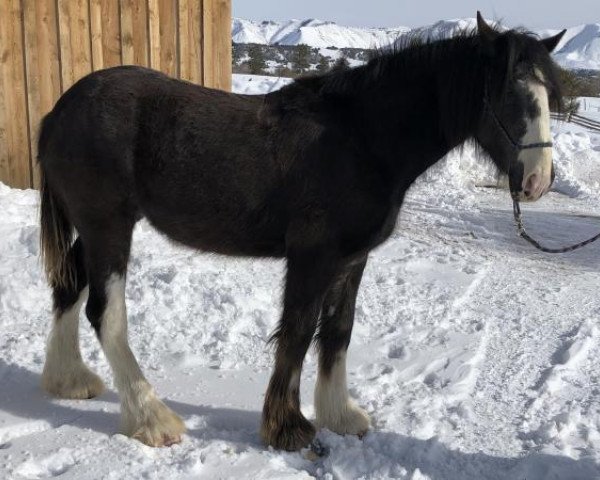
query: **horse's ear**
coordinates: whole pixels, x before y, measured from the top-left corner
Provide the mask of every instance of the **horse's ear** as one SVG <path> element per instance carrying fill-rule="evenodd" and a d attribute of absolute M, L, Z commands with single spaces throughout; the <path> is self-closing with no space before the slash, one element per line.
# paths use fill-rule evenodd
<path fill-rule="evenodd" d="M 566 32 L 566 28 L 554 36 L 543 39 L 541 41 L 549 52 L 552 52 L 556 47 Z"/>
<path fill-rule="evenodd" d="M 491 44 L 496 38 L 498 34 L 495 30 L 486 23 L 485 19 L 481 15 L 480 11 L 477 11 L 477 26 L 479 34 L 486 43 Z"/>

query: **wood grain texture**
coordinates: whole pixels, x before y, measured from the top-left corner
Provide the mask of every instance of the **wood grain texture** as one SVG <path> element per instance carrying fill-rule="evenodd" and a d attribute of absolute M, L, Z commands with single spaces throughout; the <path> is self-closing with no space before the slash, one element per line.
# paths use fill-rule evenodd
<path fill-rule="evenodd" d="M 203 47 L 204 67 L 203 71 L 204 85 L 210 87 L 231 91 L 232 56 L 231 45 L 231 4 L 230 0 L 204 0 L 203 17 L 203 34 L 204 42 Z"/>
<path fill-rule="evenodd" d="M 24 56 L 22 11 L 20 0 L 1 0 L 0 5 L 0 179 L 13 187 L 24 188 L 29 188 L 32 184 L 29 145 L 27 101 L 25 73 L 25 60 Z"/>
<path fill-rule="evenodd" d="M 146 0 L 121 0 L 121 37 L 122 63 L 125 65 L 132 64 L 130 65 L 150 66 L 149 51 L 148 22 L 148 4 Z"/>
<path fill-rule="evenodd" d="M 148 21 L 149 43 L 149 66 L 154 69 L 160 70 L 160 52 L 161 48 L 160 39 L 160 15 L 159 0 L 148 0 Z"/>
<path fill-rule="evenodd" d="M 82 77 L 94 70 L 125 64 L 148 66 L 188 81 L 226 90 L 231 89 L 231 0 L 0 0 L 0 181 L 19 187 L 39 186 L 39 174 L 36 167 L 37 141 L 41 119 L 54 105 L 60 95 Z"/>
<path fill-rule="evenodd" d="M 23 11 L 26 69 L 27 94 L 29 117 L 29 140 L 30 146 L 33 187 L 38 188 L 40 183 L 39 172 L 37 165 L 37 141 L 40 122 L 44 115 L 50 111 L 60 95 L 61 89 L 59 60 L 58 55 L 58 40 L 56 24 L 56 5 L 55 0 L 23 0 Z"/>
<path fill-rule="evenodd" d="M 202 42 L 203 44 L 202 33 L 202 9 L 202 0 L 179 0 L 179 52 L 180 78 L 195 83 L 201 84 L 203 81 Z"/>
<path fill-rule="evenodd" d="M 120 7 L 119 0 L 90 0 L 89 4 L 90 12 L 91 46 L 92 52 L 93 70 L 97 70 L 122 64 L 121 55 L 121 46 Z"/>
<path fill-rule="evenodd" d="M 92 71 L 90 17 L 89 4 L 87 0 L 58 0 L 59 30 L 61 65 L 62 87 L 64 91 L 81 78 Z"/>
<path fill-rule="evenodd" d="M 160 40 L 160 70 L 168 75 L 178 77 L 178 63 L 177 40 L 177 23 L 178 13 L 177 6 L 178 2 L 174 0 L 159 0 L 159 6 L 160 28 L 159 34 Z"/>

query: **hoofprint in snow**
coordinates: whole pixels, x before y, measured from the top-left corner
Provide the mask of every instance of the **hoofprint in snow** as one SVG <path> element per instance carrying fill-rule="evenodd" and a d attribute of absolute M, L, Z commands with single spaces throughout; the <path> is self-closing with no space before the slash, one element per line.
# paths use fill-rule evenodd
<path fill-rule="evenodd" d="M 157 450 L 117 434 L 119 405 L 114 389 L 93 400 L 71 401 L 50 399 L 39 386 L 51 316 L 50 297 L 38 260 L 38 193 L 0 187 L 0 478 L 184 478 L 385 478 L 447 480 L 492 479 L 600 479 L 600 298 L 600 244 L 559 257 L 538 253 L 515 235 L 508 192 L 494 188 L 496 178 L 469 147 L 450 156 L 420 178 L 410 193 L 393 237 L 371 255 L 360 291 L 354 333 L 348 356 L 350 392 L 371 415 L 375 426 L 363 439 L 321 431 L 319 437 L 330 455 L 312 462 L 299 453 L 276 452 L 261 445 L 258 432 L 263 396 L 270 372 L 272 354 L 265 342 L 278 321 L 284 265 L 282 261 L 237 259 L 199 253 L 172 244 L 142 220 L 135 231 L 127 289 L 131 345 L 148 377 L 169 406 L 182 416 L 189 430 L 181 444 Z M 572 125 L 554 125 L 556 178 L 555 191 L 534 205 L 524 205 L 525 220 L 532 234 L 561 244 L 585 238 L 600 229 L 598 190 L 600 186 L 600 138 Z M 82 316 L 82 351 L 86 362 L 111 386 L 111 374 L 92 330 Z M 315 381 L 315 356 L 308 355 L 303 377 L 302 398 L 304 414 L 314 416 L 312 393 Z M 272 78 L 236 77 L 233 83 L 240 92 L 267 91 L 284 83 Z"/>

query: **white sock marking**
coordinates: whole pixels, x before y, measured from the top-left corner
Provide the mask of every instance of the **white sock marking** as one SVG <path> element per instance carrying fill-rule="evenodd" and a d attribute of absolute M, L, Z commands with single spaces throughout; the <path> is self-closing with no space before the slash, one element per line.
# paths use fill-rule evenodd
<path fill-rule="evenodd" d="M 319 371 L 315 392 L 316 425 L 320 427 L 325 427 L 339 434 L 363 434 L 370 428 L 370 421 L 366 412 L 355 404 L 349 395 L 346 380 L 346 352 L 340 352 L 337 357 L 329 375 L 325 376 Z"/>
<path fill-rule="evenodd" d="M 80 294 L 77 302 L 68 309 L 60 314 L 56 312 L 48 342 L 46 356 L 42 378 L 42 386 L 48 392 L 61 398 L 88 398 L 99 395 L 103 390 L 104 386 L 100 378 L 86 367 L 82 359 L 79 346 L 79 316 L 81 308 L 88 295 L 87 286 Z"/>
<path fill-rule="evenodd" d="M 151 386 L 145 378 L 129 346 L 127 336 L 127 324 L 125 300 L 125 280 L 122 276 L 112 275 L 106 285 L 107 304 L 102 318 L 101 331 L 101 341 L 104 352 L 113 372 L 116 386 L 120 395 L 122 410 L 122 430 L 125 434 L 133 436 L 150 445 L 160 445 L 173 443 L 180 440 L 180 435 L 185 429 L 182 421 L 157 398 Z"/>

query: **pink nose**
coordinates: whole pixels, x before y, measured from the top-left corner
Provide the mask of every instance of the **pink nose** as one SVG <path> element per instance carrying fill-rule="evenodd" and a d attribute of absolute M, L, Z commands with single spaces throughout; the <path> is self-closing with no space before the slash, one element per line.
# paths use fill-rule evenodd
<path fill-rule="evenodd" d="M 524 187 L 524 193 L 525 197 L 529 199 L 535 196 L 539 192 L 541 185 L 541 179 L 539 175 L 533 172 L 526 180 Z"/>

